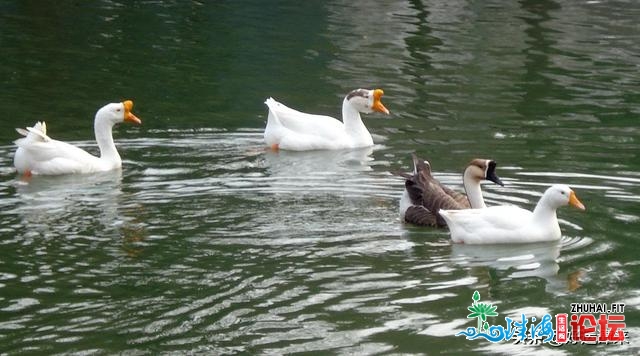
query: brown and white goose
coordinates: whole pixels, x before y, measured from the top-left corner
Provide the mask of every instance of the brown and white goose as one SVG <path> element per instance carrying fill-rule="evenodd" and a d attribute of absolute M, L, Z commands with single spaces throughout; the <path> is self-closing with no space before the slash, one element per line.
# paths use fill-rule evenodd
<path fill-rule="evenodd" d="M 442 227 L 446 226 L 445 220 L 438 214 L 439 210 L 479 209 L 486 208 L 482 194 L 480 183 L 483 180 L 489 180 L 501 186 L 505 185 L 495 173 L 496 162 L 488 159 L 474 159 L 468 164 L 463 173 L 463 183 L 466 195 L 455 191 L 443 185 L 432 176 L 429 162 L 421 159 L 412 153 L 414 167 L 413 174 L 401 173 L 396 173 L 406 179 L 404 192 L 400 202 L 400 216 L 403 221 L 417 225 Z"/>

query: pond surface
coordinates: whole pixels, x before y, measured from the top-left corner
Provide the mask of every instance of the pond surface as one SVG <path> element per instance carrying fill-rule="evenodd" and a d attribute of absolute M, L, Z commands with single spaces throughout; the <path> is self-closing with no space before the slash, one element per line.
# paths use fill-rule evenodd
<path fill-rule="evenodd" d="M 475 1 L 330 1 L 322 2 L 135 2 L 3 3 L 0 7 L 2 61 L 0 101 L 4 114 L 0 130 L 0 354 L 156 354 L 160 353 L 247 354 L 320 353 L 349 354 L 412 354 L 467 353 L 630 354 L 640 352 L 640 158 L 640 91 L 640 4 L 635 2 Z M 510 246 L 452 246 L 447 231 L 402 224 L 397 209 L 404 182 L 388 172 L 410 169 L 411 151 L 430 160 L 437 178 L 460 191 L 463 166 L 474 157 L 495 159 L 505 186 L 482 185 L 488 205 L 513 204 L 532 209 L 546 187 L 554 183 L 570 184 L 587 208 L 585 212 L 566 207 L 558 210 L 563 235 L 560 242 Z M 476 324 L 467 317 L 475 290 L 501 314 L 488 322 L 504 326 L 504 317 L 569 313 L 571 302 L 623 303 L 628 342 L 622 345 L 574 345 L 537 347 L 466 339 L 455 334 Z M 103 174 L 19 179 L 12 166 L 15 130 L 46 119 L 50 136 L 75 143 L 95 153 L 92 124 L 93 113 L 104 103 L 131 98 L 144 125 L 116 127 L 114 137 L 124 160 L 123 171 Z M 265 99 L 270 96 L 303 111 L 339 116 L 343 95 L 356 87 L 382 88 L 390 117 L 374 114 L 364 117 L 377 145 L 372 148 L 348 151 L 310 152 L 266 151 L 261 135 L 266 121 Z"/>

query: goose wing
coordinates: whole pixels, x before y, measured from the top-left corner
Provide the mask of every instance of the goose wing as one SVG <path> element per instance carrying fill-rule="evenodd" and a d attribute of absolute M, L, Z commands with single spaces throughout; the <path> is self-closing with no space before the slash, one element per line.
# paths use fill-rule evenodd
<path fill-rule="evenodd" d="M 48 141 L 30 140 L 27 138 L 15 141 L 18 147 L 14 159 L 14 164 L 19 171 L 24 171 L 29 170 L 36 174 L 44 174 L 51 175 L 71 173 L 82 173 L 86 168 L 99 159 L 78 147 L 61 141 L 50 139 Z"/>
<path fill-rule="evenodd" d="M 444 185 L 443 186 L 440 182 L 440 186 L 444 193 L 450 196 L 456 203 L 458 207 L 458 209 L 470 209 L 471 207 L 468 199 L 466 195 L 459 192 L 455 191 Z"/>
<path fill-rule="evenodd" d="M 268 118 L 268 124 L 273 124 L 282 126 L 296 133 L 332 138 L 338 135 L 344 134 L 344 126 L 342 122 L 334 118 L 329 116 L 304 113 L 294 109 L 290 108 L 283 104 L 278 102 L 271 97 L 265 101 L 269 109 Z"/>
<path fill-rule="evenodd" d="M 420 226 L 428 226 L 435 227 L 439 226 L 438 219 L 436 215 L 423 206 L 414 205 L 407 208 L 405 212 L 405 221 L 412 224 Z"/>
<path fill-rule="evenodd" d="M 451 233 L 452 240 L 455 242 L 474 243 L 496 243 L 507 241 L 523 227 L 529 224 L 532 214 L 530 211 L 514 206 L 496 206 L 482 209 L 446 210 L 441 210 L 439 213 L 446 221 Z"/>

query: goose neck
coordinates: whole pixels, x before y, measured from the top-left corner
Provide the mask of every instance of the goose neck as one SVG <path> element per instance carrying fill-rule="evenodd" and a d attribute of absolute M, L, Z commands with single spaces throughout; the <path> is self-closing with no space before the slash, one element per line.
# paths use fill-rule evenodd
<path fill-rule="evenodd" d="M 344 99 L 342 107 L 342 116 L 344 125 L 347 130 L 360 130 L 364 129 L 366 132 L 366 128 L 363 123 L 359 111 L 346 99 Z"/>
<path fill-rule="evenodd" d="M 113 125 L 106 120 L 102 119 L 97 115 L 94 124 L 94 132 L 97 143 L 100 150 L 100 158 L 116 163 L 120 163 L 121 159 L 117 151 L 113 138 L 112 133 L 112 129 Z"/>
<path fill-rule="evenodd" d="M 557 224 L 557 216 L 556 214 L 557 206 L 552 205 L 547 196 L 543 195 L 533 211 L 533 219 L 539 223 L 550 222 Z"/>
<path fill-rule="evenodd" d="M 469 169 L 465 169 L 463 176 L 463 183 L 466 194 L 472 209 L 486 208 L 481 189 L 480 181 L 473 176 Z"/>

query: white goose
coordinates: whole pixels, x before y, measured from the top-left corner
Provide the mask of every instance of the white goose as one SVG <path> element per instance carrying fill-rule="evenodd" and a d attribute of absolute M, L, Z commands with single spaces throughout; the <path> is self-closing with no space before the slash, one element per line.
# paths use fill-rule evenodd
<path fill-rule="evenodd" d="M 141 120 L 132 113 L 133 102 L 129 100 L 120 103 L 109 103 L 97 111 L 94 122 L 94 131 L 96 140 L 100 150 L 100 157 L 94 156 L 80 148 L 67 143 L 52 139 L 47 135 L 45 122 L 38 122 L 32 127 L 24 129 L 18 128 L 17 132 L 27 137 L 16 140 L 15 143 L 18 147 L 14 157 L 14 164 L 18 172 L 27 176 L 33 175 L 54 175 L 80 173 L 87 173 L 107 171 L 121 168 L 121 159 L 118 153 L 112 137 L 112 127 L 116 124 L 126 121 L 141 125 Z"/>
<path fill-rule="evenodd" d="M 453 243 L 478 244 L 525 243 L 548 241 L 554 241 L 560 239 L 561 233 L 556 214 L 557 208 L 566 205 L 571 205 L 581 210 L 585 210 L 585 206 L 580 202 L 573 190 L 566 185 L 556 184 L 547 189 L 537 204 L 533 212 L 514 206 L 496 206 L 483 209 L 455 210 L 439 210 L 440 214 L 445 220 L 448 225 Z"/>
<path fill-rule="evenodd" d="M 265 102 L 269 109 L 267 123 L 264 134 L 264 138 L 267 145 L 275 150 L 279 149 L 300 151 L 313 150 L 326 150 L 355 148 L 373 146 L 373 140 L 371 135 L 363 123 L 359 113 L 369 113 L 376 111 L 389 114 L 389 110 L 383 105 L 380 99 L 384 92 L 380 89 L 371 90 L 363 89 L 356 89 L 347 94 L 343 102 L 342 111 L 343 122 L 328 116 L 303 113 L 288 107 L 269 97 Z"/>
<path fill-rule="evenodd" d="M 463 183 L 466 195 L 455 191 L 443 185 L 432 176 L 429 162 L 421 159 L 412 153 L 414 168 L 413 175 L 402 173 L 396 173 L 406 179 L 403 193 L 400 203 L 400 216 L 403 221 L 417 225 L 442 227 L 446 226 L 444 219 L 436 213 L 442 209 L 454 210 L 459 209 L 473 209 L 486 208 L 481 189 L 481 180 L 489 180 L 501 186 L 505 185 L 495 173 L 497 162 L 487 159 L 474 159 L 468 164 L 463 173 Z"/>

